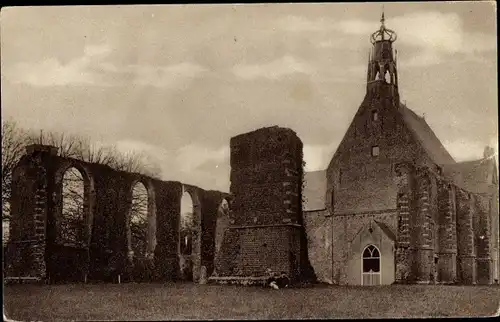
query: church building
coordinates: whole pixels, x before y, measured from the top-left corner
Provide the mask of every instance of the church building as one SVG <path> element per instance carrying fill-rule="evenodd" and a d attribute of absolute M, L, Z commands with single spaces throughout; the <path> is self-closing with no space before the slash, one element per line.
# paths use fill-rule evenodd
<path fill-rule="evenodd" d="M 367 69 L 366 94 L 326 170 L 305 173 L 303 213 L 307 234 L 309 259 L 319 281 L 343 285 L 374 285 L 398 283 L 439 283 L 486 284 L 499 283 L 499 239 L 498 178 L 494 150 L 486 147 L 483 159 L 457 163 L 449 153 L 423 118 L 401 103 L 399 93 L 397 54 L 393 47 L 397 34 L 385 26 L 383 14 L 380 29 L 371 35 L 372 48 Z"/>

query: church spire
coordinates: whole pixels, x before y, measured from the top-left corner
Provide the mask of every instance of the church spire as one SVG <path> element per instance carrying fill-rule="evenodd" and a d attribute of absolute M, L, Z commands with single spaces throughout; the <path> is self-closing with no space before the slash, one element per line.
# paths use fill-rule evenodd
<path fill-rule="evenodd" d="M 398 82 L 396 60 L 392 45 L 397 40 L 397 34 L 393 31 L 387 28 L 385 24 L 385 12 L 382 11 L 380 22 L 380 28 L 371 35 L 370 40 L 373 46 L 371 52 L 368 64 L 367 81 L 367 90 L 369 91 L 380 86 L 389 86 L 391 91 L 394 95 L 394 97 L 398 96 L 397 92 Z"/>

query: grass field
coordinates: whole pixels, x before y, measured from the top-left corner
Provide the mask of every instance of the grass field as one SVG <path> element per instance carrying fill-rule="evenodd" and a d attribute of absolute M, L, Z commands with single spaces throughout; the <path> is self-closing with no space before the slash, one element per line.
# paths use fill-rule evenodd
<path fill-rule="evenodd" d="M 97 320 L 144 320 L 199 319 L 255 319 L 346 318 L 389 317 L 489 316 L 494 315 L 499 306 L 500 290 L 499 286 L 442 286 L 398 285 L 375 287 L 333 286 L 319 285 L 307 288 L 296 288 L 273 290 L 269 288 L 236 286 L 202 285 L 179 283 L 168 284 L 85 284 L 63 285 L 9 285 L 4 287 L 4 303 L 5 315 L 10 319 L 26 321 Z"/>

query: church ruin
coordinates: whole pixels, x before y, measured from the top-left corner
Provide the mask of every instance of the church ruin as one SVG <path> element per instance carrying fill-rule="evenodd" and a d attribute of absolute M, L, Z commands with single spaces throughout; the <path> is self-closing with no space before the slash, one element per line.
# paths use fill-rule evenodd
<path fill-rule="evenodd" d="M 283 272 L 293 280 L 303 280 L 309 270 L 305 234 L 302 222 L 302 192 L 303 167 L 302 142 L 292 130 L 275 126 L 261 129 L 231 138 L 231 194 L 233 198 L 230 214 L 230 225 L 226 228 L 220 251 L 221 255 L 216 264 L 216 273 L 212 280 L 223 283 L 261 283 L 269 277 L 269 272 Z"/>
<path fill-rule="evenodd" d="M 179 279 L 198 281 L 203 267 L 210 275 L 213 269 L 215 223 L 219 206 L 228 194 L 216 191 L 207 191 L 197 187 L 176 182 L 158 180 L 143 175 L 114 170 L 107 166 L 58 156 L 57 148 L 44 145 L 30 145 L 13 172 L 12 195 L 12 216 L 9 241 L 7 247 L 7 278 L 34 278 L 52 283 L 65 282 L 104 281 L 155 281 Z M 63 201 L 63 177 L 69 168 L 76 168 L 84 177 L 82 226 L 64 226 Z M 131 225 L 132 190 L 137 182 L 143 183 L 147 191 L 147 216 L 145 232 L 144 258 L 136 258 L 130 231 Z M 181 198 L 184 191 L 191 196 L 193 203 L 193 230 L 190 236 L 190 253 L 181 250 L 184 239 L 180 232 Z M 67 238 L 70 230 L 76 238 Z M 185 275 L 185 271 L 190 272 L 190 276 Z M 190 266 L 186 271 L 185 265 Z"/>
<path fill-rule="evenodd" d="M 489 148 L 481 160 L 457 163 L 446 150 L 428 124 L 400 101 L 396 51 L 392 50 L 397 33 L 386 28 L 383 14 L 380 29 L 371 36 L 372 48 L 368 62 L 366 94 L 327 169 L 303 174 L 302 142 L 292 130 L 274 126 L 239 135 L 231 139 L 231 193 L 205 190 L 178 182 L 163 181 L 138 174 L 114 170 L 106 166 L 60 157 L 55 147 L 32 144 L 13 172 L 11 230 L 7 256 L 7 277 L 34 277 L 48 282 L 118 281 L 140 280 L 144 281 L 191 280 L 198 282 L 209 276 L 211 281 L 222 283 L 257 283 L 266 279 L 268 271 L 284 272 L 294 280 L 315 279 L 322 282 L 344 285 L 376 285 L 398 283 L 440 283 L 491 284 L 499 280 L 499 242 L 498 177 L 495 157 Z M 83 224 L 70 240 L 63 227 L 62 198 L 62 179 L 68 168 L 76 168 L 83 176 Z M 147 218 L 143 220 L 145 239 L 141 247 L 144 258 L 133 257 L 139 252 L 131 233 L 132 220 L 130 214 L 133 188 L 140 181 L 147 191 Z M 183 192 L 192 197 L 193 231 L 184 232 L 181 223 L 180 202 Z"/>

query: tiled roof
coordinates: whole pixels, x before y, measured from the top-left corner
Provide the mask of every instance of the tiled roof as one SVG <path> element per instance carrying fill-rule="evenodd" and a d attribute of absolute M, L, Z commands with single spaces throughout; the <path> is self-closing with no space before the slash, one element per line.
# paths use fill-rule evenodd
<path fill-rule="evenodd" d="M 320 171 L 306 172 L 304 174 L 304 183 L 303 195 L 305 198 L 303 205 L 303 211 L 311 211 L 325 209 L 326 180 L 326 170 L 318 170 Z"/>
<path fill-rule="evenodd" d="M 458 186 L 471 192 L 482 193 L 489 191 L 491 178 L 492 174 L 496 179 L 497 174 L 494 159 L 492 162 L 480 160 L 466 162 L 456 163 L 433 131 L 424 119 L 402 104 L 401 105 L 399 111 L 405 123 L 414 136 L 420 143 L 431 159 L 437 164 L 443 166 L 443 174 L 451 180 Z M 304 173 L 305 186 L 303 192 L 305 199 L 303 206 L 303 211 L 311 211 L 325 209 L 326 183 L 326 170 L 310 172 Z"/>
<path fill-rule="evenodd" d="M 469 161 L 443 166 L 443 173 L 446 177 L 454 182 L 458 186 L 468 191 L 476 193 L 487 193 L 490 189 L 493 180 L 496 179 L 496 169 L 495 160 L 482 159 L 480 160 Z"/>
<path fill-rule="evenodd" d="M 428 124 L 426 122 L 424 118 L 419 116 L 409 109 L 405 105 L 401 104 L 399 111 L 403 118 L 405 123 L 418 141 L 420 142 L 425 150 L 434 162 L 439 165 L 448 164 L 454 164 L 455 160 L 451 156 L 442 144 Z"/>
<path fill-rule="evenodd" d="M 385 224 L 381 222 L 379 222 L 375 220 L 375 222 L 381 229 L 390 239 L 394 241 L 396 240 L 396 236 L 392 230 Z"/>

